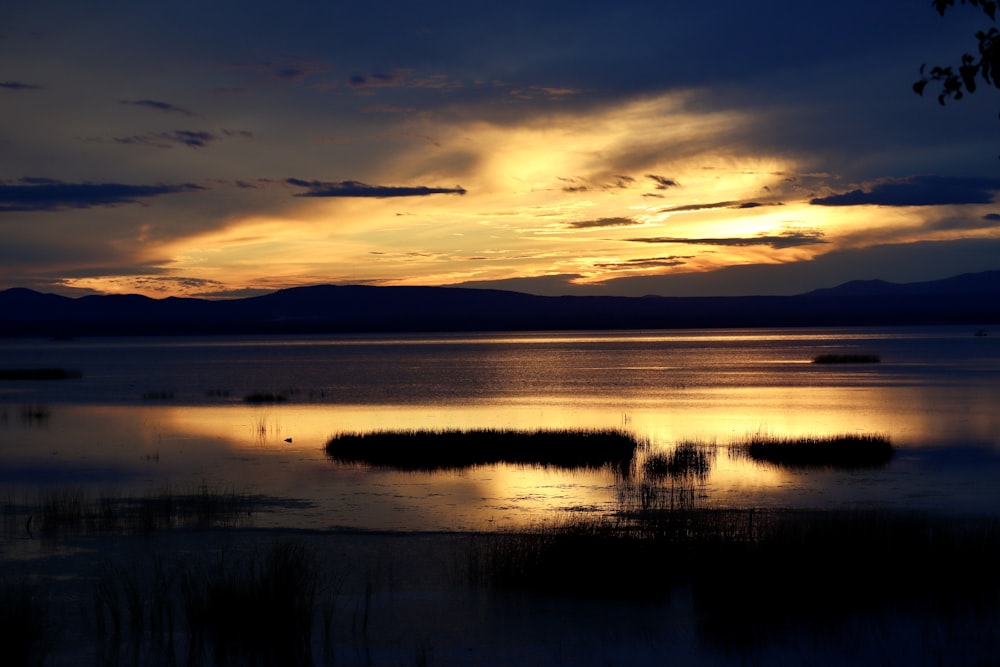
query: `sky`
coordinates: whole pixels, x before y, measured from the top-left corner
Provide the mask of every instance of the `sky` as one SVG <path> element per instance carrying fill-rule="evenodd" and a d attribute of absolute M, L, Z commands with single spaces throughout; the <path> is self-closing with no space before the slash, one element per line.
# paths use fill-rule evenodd
<path fill-rule="evenodd" d="M 230 299 L 314 284 L 441 285 L 499 288 L 539 294 L 696 295 L 793 294 L 863 278 L 908 283 L 1000 268 L 1000 91 L 986 88 L 942 107 L 930 87 L 921 98 L 912 89 L 923 65 L 951 65 L 976 47 L 975 32 L 993 25 L 979 9 L 960 5 L 941 17 L 927 0 L 643 2 L 346 2 L 5 0 L 0 7 L 0 288 L 21 287 L 73 296 L 100 292 Z"/>

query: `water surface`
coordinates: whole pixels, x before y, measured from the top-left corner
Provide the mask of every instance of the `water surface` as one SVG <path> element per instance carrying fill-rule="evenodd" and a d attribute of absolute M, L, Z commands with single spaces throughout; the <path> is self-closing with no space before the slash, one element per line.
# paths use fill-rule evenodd
<path fill-rule="evenodd" d="M 0 368 L 62 367 L 82 371 L 83 378 L 57 381 L 0 381 L 0 488 L 21 497 L 55 486 L 138 493 L 167 485 L 180 491 L 204 483 L 291 501 L 259 514 L 260 525 L 320 528 L 343 526 L 380 529 L 459 530 L 530 523 L 572 513 L 615 511 L 621 482 L 612 471 L 496 465 L 444 472 L 416 473 L 336 464 L 325 457 L 322 445 L 336 432 L 388 429 L 519 428 L 623 428 L 665 452 L 689 439 L 717 449 L 709 476 L 693 485 L 691 498 L 702 507 L 905 507 L 958 512 L 1000 512 L 1000 492 L 994 482 L 1000 470 L 1000 336 L 978 337 L 967 327 L 938 328 L 741 330 L 528 333 L 467 335 L 80 339 L 68 341 L 0 340 Z M 879 433 L 890 436 L 899 449 L 889 466 L 861 471 L 789 470 L 729 457 L 727 444 L 757 431 L 779 436 Z M 824 353 L 879 354 L 880 364 L 816 365 L 810 359 Z M 248 404 L 244 396 L 265 392 L 286 398 L 278 404 Z"/>

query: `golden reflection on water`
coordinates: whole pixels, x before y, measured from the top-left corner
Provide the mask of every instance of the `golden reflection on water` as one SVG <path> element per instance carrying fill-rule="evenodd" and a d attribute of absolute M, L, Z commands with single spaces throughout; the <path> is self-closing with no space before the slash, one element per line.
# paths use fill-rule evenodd
<path fill-rule="evenodd" d="M 619 480 L 611 470 L 582 470 L 502 465 L 436 472 L 407 472 L 342 465 L 325 458 L 324 445 L 335 433 L 424 429 L 624 429 L 649 444 L 649 452 L 667 451 L 688 440 L 717 449 L 708 476 L 690 483 L 697 505 L 732 507 L 841 503 L 846 493 L 863 493 L 882 500 L 921 491 L 928 482 L 902 464 L 903 476 L 890 479 L 877 471 L 848 478 L 824 471 L 802 471 L 764 465 L 729 455 L 728 446 L 750 434 L 763 433 L 777 437 L 824 436 L 852 433 L 884 434 L 908 450 L 960 444 L 997 447 L 1000 419 L 990 403 L 998 393 L 982 387 L 860 386 L 679 387 L 651 397 L 575 397 L 544 395 L 439 404 L 369 405 L 317 404 L 223 405 L 53 406 L 49 418 L 29 428 L 13 420 L 2 426 L 6 459 L 14 468 L 46 470 L 49 464 L 84 470 L 105 486 L 208 483 L 271 496 L 305 500 L 303 506 L 263 515 L 259 525 L 299 525 L 321 528 L 342 525 L 378 529 L 469 529 L 527 525 L 586 512 L 610 512 L 616 508 Z M 914 490 L 892 484 L 921 484 Z"/>

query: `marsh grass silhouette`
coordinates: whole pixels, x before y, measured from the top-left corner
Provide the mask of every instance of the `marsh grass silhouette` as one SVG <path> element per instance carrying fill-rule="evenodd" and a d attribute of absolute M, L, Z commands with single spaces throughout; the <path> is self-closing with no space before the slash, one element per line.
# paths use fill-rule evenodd
<path fill-rule="evenodd" d="M 712 462 L 716 454 L 716 449 L 712 446 L 692 441 L 683 441 L 672 450 L 668 452 L 657 452 L 647 457 L 643 463 L 643 470 L 648 477 L 657 478 L 669 477 L 674 478 L 694 477 L 700 479 L 706 478 L 711 468 Z"/>
<path fill-rule="evenodd" d="M 184 610 L 191 638 L 190 649 L 194 653 L 210 651 L 214 664 L 311 665 L 312 634 L 317 597 L 321 584 L 318 563 L 312 551 L 295 542 L 277 542 L 262 553 L 254 553 L 231 562 L 221 561 L 216 565 L 201 569 L 192 568 L 185 571 L 181 585 Z"/>
<path fill-rule="evenodd" d="M 729 445 L 729 454 L 736 457 L 746 457 L 758 462 L 790 467 L 828 467 L 842 469 L 855 469 L 885 465 L 891 460 L 894 449 L 890 438 L 882 434 L 844 434 L 828 436 L 778 437 L 757 433 Z"/>
<path fill-rule="evenodd" d="M 178 491 L 167 486 L 138 495 L 127 495 L 104 492 L 92 497 L 79 487 L 66 487 L 43 490 L 34 502 L 19 501 L 9 495 L 4 504 L 4 536 L 9 538 L 26 534 L 49 538 L 70 535 L 130 534 L 177 528 L 204 528 L 242 526 L 252 522 L 258 503 L 258 498 L 230 489 L 218 489 L 202 484 L 185 491 Z"/>
<path fill-rule="evenodd" d="M 645 602 L 667 599 L 682 588 L 691 591 L 700 637 L 712 643 L 742 648 L 809 627 L 821 628 L 846 619 L 850 612 L 918 608 L 939 609 L 997 608 L 1000 579 L 995 563 L 1000 556 L 1000 520 L 948 517 L 886 511 L 807 511 L 715 510 L 711 509 L 632 513 L 596 519 L 576 519 L 526 530 L 500 530 L 486 536 L 470 553 L 469 576 L 480 585 L 539 594 Z M 934 573 L 915 582 L 913 572 Z"/>
<path fill-rule="evenodd" d="M 299 541 L 278 541 L 240 553 L 223 553 L 214 558 L 191 561 L 156 556 L 125 567 L 110 568 L 94 581 L 92 594 L 96 660 L 97 664 L 141 664 L 155 656 L 162 664 L 213 665 L 312 665 L 312 636 L 317 616 L 317 602 L 324 589 L 324 578 L 315 552 Z"/>
<path fill-rule="evenodd" d="M 428 471 L 504 463 L 574 468 L 600 468 L 608 465 L 628 470 L 641 443 L 635 436 L 619 430 L 539 430 L 533 431 L 491 429 L 447 430 L 380 431 L 364 433 L 344 433 L 333 436 L 326 444 L 326 454 L 337 462 Z"/>

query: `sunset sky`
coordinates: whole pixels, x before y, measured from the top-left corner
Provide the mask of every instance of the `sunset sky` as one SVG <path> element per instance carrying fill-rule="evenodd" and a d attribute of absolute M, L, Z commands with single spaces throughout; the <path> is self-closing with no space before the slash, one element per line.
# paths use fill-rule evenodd
<path fill-rule="evenodd" d="M 908 282 L 1000 268 L 1000 94 L 991 88 L 942 107 L 931 89 L 920 98 L 911 89 L 922 64 L 956 64 L 990 21 L 976 8 L 957 7 L 941 18 L 927 0 L 644 2 L 302 2 L 5 0 L 0 7 L 0 288 L 21 287 L 64 294 L 139 293 L 151 296 L 239 297 L 311 284 L 463 285 L 548 294 L 694 295 L 791 294 L 861 278 Z"/>

